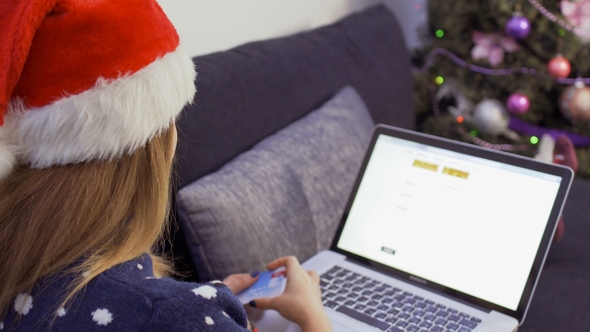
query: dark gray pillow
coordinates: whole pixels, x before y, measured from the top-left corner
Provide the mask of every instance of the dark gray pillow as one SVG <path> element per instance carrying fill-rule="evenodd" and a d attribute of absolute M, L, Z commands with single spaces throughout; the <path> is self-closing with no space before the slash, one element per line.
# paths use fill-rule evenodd
<path fill-rule="evenodd" d="M 265 269 L 267 263 L 281 256 L 294 255 L 303 261 L 329 246 L 349 195 L 373 127 L 373 121 L 358 93 L 352 87 L 346 87 L 339 92 L 326 104 L 259 143 L 249 151 L 243 153 L 219 170 L 192 183 L 179 191 L 177 201 L 189 247 L 202 279 L 220 279 L 232 273 L 239 273 Z"/>

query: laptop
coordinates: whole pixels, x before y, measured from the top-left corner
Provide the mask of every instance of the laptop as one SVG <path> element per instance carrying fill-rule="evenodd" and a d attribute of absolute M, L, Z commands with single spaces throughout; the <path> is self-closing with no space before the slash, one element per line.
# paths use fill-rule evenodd
<path fill-rule="evenodd" d="M 377 125 L 374 130 L 363 162 L 330 249 L 317 254 L 303 264 L 306 269 L 319 271 L 324 307 L 336 332 L 371 331 L 505 332 L 515 331 L 523 322 L 537 283 L 573 177 L 571 168 L 536 161 L 532 159 L 389 126 Z M 298 331 L 297 327 L 284 321 L 276 313 L 270 312 L 258 324 L 260 331 Z"/>

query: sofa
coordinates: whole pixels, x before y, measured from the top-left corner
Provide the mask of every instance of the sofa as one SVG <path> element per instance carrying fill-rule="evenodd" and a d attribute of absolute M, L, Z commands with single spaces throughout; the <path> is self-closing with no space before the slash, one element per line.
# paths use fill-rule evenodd
<path fill-rule="evenodd" d="M 229 273 L 248 272 L 264 268 L 263 261 L 272 255 L 295 254 L 302 261 L 328 246 L 355 177 L 371 127 L 376 122 L 412 129 L 416 128 L 413 106 L 413 84 L 410 55 L 404 43 L 400 26 L 386 7 L 379 5 L 345 18 L 331 25 L 290 36 L 246 44 L 227 51 L 195 57 L 197 93 L 193 103 L 185 108 L 178 121 L 179 144 L 176 155 L 173 198 L 171 208 L 172 227 L 168 244 L 163 247 L 164 253 L 173 258 L 179 277 L 189 281 L 200 281 L 222 278 Z M 585 280 L 590 268 L 590 249 L 584 241 L 590 232 L 584 194 L 590 192 L 590 182 L 576 178 L 565 208 L 565 235 L 550 251 L 522 331 L 583 331 L 590 327 L 590 317 L 584 314 L 590 302 L 590 287 Z"/>

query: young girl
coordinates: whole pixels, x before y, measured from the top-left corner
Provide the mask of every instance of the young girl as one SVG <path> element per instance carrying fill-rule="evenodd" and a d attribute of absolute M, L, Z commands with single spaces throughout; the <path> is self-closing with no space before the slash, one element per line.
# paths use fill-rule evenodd
<path fill-rule="evenodd" d="M 186 283 L 163 277 L 170 272 L 169 265 L 150 251 L 166 227 L 170 173 L 176 142 L 175 120 L 184 105 L 193 99 L 195 74 L 191 58 L 182 51 L 175 29 L 154 0 L 19 0 L 0 2 L 0 180 L 0 330 L 33 331 L 244 331 L 250 328 L 244 309 L 233 294 L 253 284 L 256 279 L 246 274 L 229 276 L 225 281 L 202 284 Z M 330 331 L 331 327 L 322 307 L 317 273 L 304 271 L 294 257 L 285 257 L 270 263 L 268 269 L 286 266 L 288 283 L 284 294 L 271 299 L 260 299 L 252 304 L 261 309 L 274 309 L 302 327 L 303 331 Z"/>

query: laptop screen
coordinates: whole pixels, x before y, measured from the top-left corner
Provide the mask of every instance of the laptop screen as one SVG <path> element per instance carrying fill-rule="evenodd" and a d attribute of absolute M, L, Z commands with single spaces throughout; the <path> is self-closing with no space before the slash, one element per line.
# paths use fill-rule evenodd
<path fill-rule="evenodd" d="M 517 311 L 560 187 L 561 177 L 412 141 L 381 134 L 377 139 L 361 179 L 336 245 L 340 249 L 511 310 Z"/>

